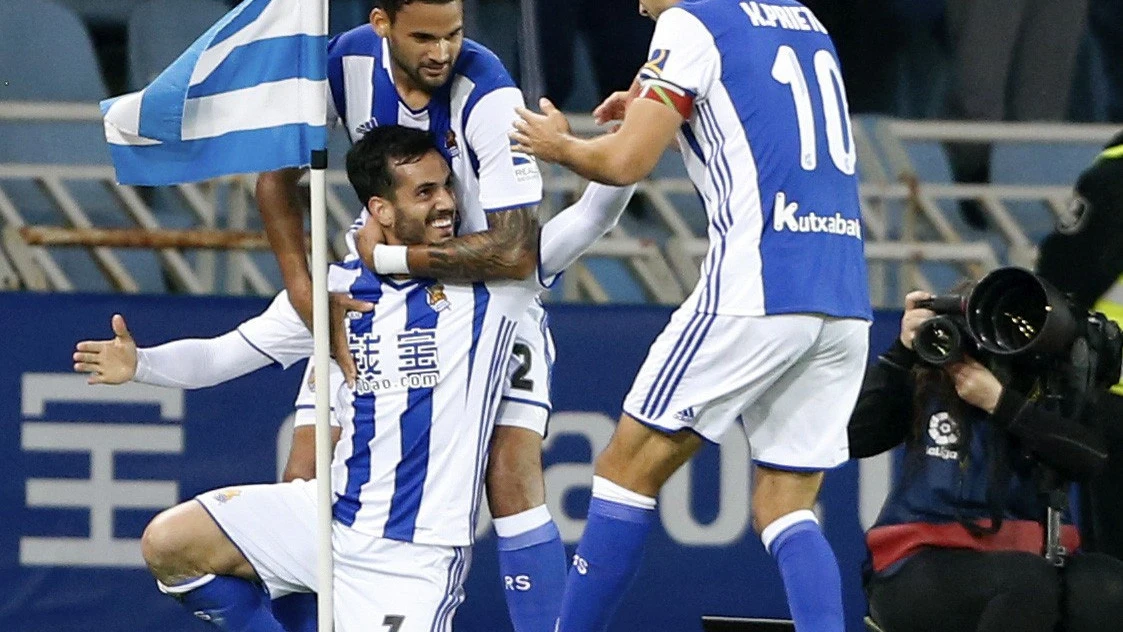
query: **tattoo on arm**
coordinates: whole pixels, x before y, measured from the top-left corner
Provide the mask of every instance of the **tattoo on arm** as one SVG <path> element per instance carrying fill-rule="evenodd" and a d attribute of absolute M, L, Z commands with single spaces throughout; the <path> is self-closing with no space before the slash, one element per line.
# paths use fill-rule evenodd
<path fill-rule="evenodd" d="M 480 281 L 498 279 L 524 279 L 534 272 L 537 265 L 539 230 L 535 207 L 522 207 L 512 210 L 493 213 L 488 216 L 488 231 L 461 236 L 439 244 L 410 246 L 408 253 L 408 264 L 412 275 L 431 277 L 452 281 Z"/>

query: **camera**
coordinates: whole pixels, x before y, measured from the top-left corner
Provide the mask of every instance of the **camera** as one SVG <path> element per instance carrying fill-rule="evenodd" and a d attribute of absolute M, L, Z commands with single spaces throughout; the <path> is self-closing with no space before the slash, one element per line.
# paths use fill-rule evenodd
<path fill-rule="evenodd" d="M 1038 275 L 1018 267 L 1006 267 L 991 271 L 966 296 L 952 295 L 938 296 L 919 302 L 918 306 L 930 309 L 938 314 L 918 326 L 913 346 L 920 359 L 930 365 L 941 366 L 970 355 L 981 361 L 990 358 L 1015 364 L 1037 367 L 1044 371 L 1059 369 L 1069 376 L 1070 386 L 1084 392 L 1091 388 L 1105 388 L 1119 381 L 1123 350 L 1123 342 L 1118 325 L 1099 313 L 1088 313 L 1078 308 L 1072 300 Z"/>

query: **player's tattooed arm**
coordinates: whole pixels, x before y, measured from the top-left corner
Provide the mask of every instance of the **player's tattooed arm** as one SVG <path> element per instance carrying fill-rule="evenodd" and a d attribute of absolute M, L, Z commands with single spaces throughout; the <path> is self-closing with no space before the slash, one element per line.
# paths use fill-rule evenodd
<path fill-rule="evenodd" d="M 523 279 L 533 273 L 537 264 L 539 229 L 535 207 L 528 206 L 488 214 L 489 229 L 482 232 L 464 235 L 437 244 L 408 246 L 407 263 L 411 275 L 465 282 L 498 279 Z M 384 240 L 377 222 L 369 221 L 356 234 L 357 248 L 367 267 L 375 269 L 372 248 Z"/>

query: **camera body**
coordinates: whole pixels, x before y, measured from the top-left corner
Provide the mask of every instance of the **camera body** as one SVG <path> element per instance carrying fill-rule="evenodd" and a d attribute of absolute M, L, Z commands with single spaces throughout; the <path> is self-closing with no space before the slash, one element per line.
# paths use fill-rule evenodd
<path fill-rule="evenodd" d="M 968 355 L 985 362 L 989 360 L 1021 368 L 1041 377 L 1040 383 L 1048 390 L 1065 390 L 1064 397 L 1105 389 L 1118 382 L 1123 361 L 1123 340 L 1118 325 L 1099 313 L 1089 313 L 1079 309 L 1073 301 L 1039 276 L 1021 268 L 1008 267 L 995 270 L 982 279 L 967 296 L 953 295 L 939 296 L 919 302 L 918 306 L 930 309 L 938 314 L 918 326 L 913 347 L 922 361 L 936 367 L 958 361 Z"/>

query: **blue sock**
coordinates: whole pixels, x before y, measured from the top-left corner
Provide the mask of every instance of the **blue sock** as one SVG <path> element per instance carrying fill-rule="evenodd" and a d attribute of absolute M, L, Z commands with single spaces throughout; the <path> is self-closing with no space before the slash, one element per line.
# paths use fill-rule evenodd
<path fill-rule="evenodd" d="M 595 497 L 590 502 L 587 524 L 569 572 L 561 610 L 559 632 L 600 632 L 606 629 L 626 590 L 638 571 L 646 538 L 655 517 L 654 509 L 640 508 Z"/>
<path fill-rule="evenodd" d="M 499 566 L 511 622 L 515 632 L 553 632 L 560 609 L 566 578 L 566 559 L 564 547 L 555 523 L 551 521 L 519 535 L 498 538 Z"/>
<path fill-rule="evenodd" d="M 779 566 L 795 627 L 800 632 L 845 632 L 840 573 L 837 560 L 811 511 L 801 511 L 782 517 L 765 529 L 762 538 Z"/>
<path fill-rule="evenodd" d="M 317 593 L 293 593 L 273 600 L 271 606 L 274 618 L 280 623 L 285 632 L 316 632 L 318 628 L 317 611 Z"/>
<path fill-rule="evenodd" d="M 226 632 L 285 632 L 271 614 L 268 596 L 261 585 L 244 579 L 225 576 L 215 576 L 201 584 L 197 581 L 180 587 L 172 586 L 162 586 L 163 591 L 178 599 L 185 608 L 195 616 Z"/>

